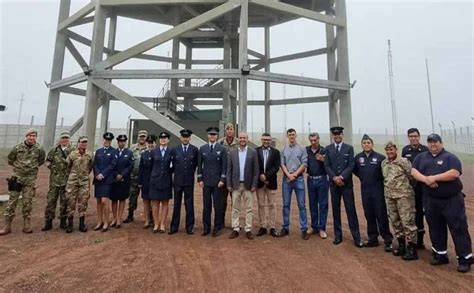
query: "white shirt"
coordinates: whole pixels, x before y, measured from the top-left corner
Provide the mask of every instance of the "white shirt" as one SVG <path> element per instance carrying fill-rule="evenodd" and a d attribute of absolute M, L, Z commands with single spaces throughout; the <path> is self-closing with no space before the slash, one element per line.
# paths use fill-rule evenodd
<path fill-rule="evenodd" d="M 189 144 L 184 145 L 183 143 L 182 146 L 183 153 L 186 153 L 189 147 Z"/>
<path fill-rule="evenodd" d="M 238 148 L 239 152 L 239 179 L 242 183 L 244 181 L 244 177 L 245 165 L 247 153 L 248 148 L 247 145 L 244 149 Z"/>
<path fill-rule="evenodd" d="M 266 172 L 266 167 L 268 159 L 270 152 L 270 148 L 262 148 L 263 156 L 263 162 L 264 172 Z"/>
<path fill-rule="evenodd" d="M 336 142 L 335 145 L 336 151 L 340 151 L 342 147 L 343 142 L 342 144 L 342 142 L 338 144 Z"/>

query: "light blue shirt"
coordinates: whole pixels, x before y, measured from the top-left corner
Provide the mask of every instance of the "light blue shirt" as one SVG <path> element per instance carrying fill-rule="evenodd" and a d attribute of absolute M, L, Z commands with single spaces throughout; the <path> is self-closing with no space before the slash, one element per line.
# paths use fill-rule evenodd
<path fill-rule="evenodd" d="M 239 173 L 239 178 L 240 182 L 243 182 L 244 180 L 244 175 L 246 158 L 247 154 L 248 146 L 247 146 L 242 150 L 240 147 L 238 148 L 239 152 Z"/>

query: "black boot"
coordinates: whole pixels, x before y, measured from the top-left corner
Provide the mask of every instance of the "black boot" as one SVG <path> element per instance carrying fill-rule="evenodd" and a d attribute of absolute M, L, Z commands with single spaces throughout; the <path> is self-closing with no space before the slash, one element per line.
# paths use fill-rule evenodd
<path fill-rule="evenodd" d="M 52 220 L 45 220 L 45 224 L 41 231 L 48 231 L 52 229 Z"/>
<path fill-rule="evenodd" d="M 61 230 L 65 230 L 67 227 L 67 223 L 66 218 L 61 218 L 60 221 L 60 228 Z"/>
<path fill-rule="evenodd" d="M 406 254 L 406 245 L 405 238 L 403 237 L 398 238 L 398 240 L 399 245 L 398 248 L 393 250 L 393 255 L 398 256 L 402 256 Z"/>
<path fill-rule="evenodd" d="M 87 228 L 85 224 L 85 217 L 83 216 L 79 218 L 79 231 L 83 232 L 87 232 Z"/>
<path fill-rule="evenodd" d="M 133 210 L 129 210 L 128 215 L 128 217 L 122 222 L 125 223 L 130 223 L 134 221 L 134 212 Z"/>
<path fill-rule="evenodd" d="M 409 242 L 406 250 L 406 254 L 402 256 L 402 259 L 407 261 L 416 260 L 418 259 L 417 248 L 417 244 L 413 243 L 414 242 Z"/>
<path fill-rule="evenodd" d="M 67 233 L 72 233 L 73 231 L 73 217 L 68 217 L 68 222 L 67 227 L 65 231 Z"/>
<path fill-rule="evenodd" d="M 418 231 L 417 234 L 417 239 L 416 248 L 419 249 L 423 249 L 425 248 L 424 243 L 424 238 L 423 240 L 425 232 L 423 231 Z"/>

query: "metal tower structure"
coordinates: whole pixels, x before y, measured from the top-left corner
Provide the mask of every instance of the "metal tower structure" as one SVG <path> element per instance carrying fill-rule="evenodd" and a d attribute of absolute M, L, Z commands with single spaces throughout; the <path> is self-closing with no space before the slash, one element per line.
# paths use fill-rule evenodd
<path fill-rule="evenodd" d="M 393 69 L 392 59 L 391 42 L 392 41 L 388 40 L 388 51 L 387 55 L 388 59 L 389 81 L 390 91 L 391 104 L 392 116 L 393 131 L 394 139 L 394 143 L 397 144 L 398 142 L 398 125 L 397 118 L 396 105 L 394 88 Z"/>
<path fill-rule="evenodd" d="M 89 147 L 93 148 L 99 107 L 101 111 L 100 131 L 106 131 L 110 101 L 119 100 L 145 116 L 174 135 L 179 135 L 180 126 L 177 117 L 182 112 L 199 110 L 199 105 L 222 105 L 221 124 L 230 121 L 238 124 L 239 130 L 247 131 L 247 106 L 263 106 L 265 111 L 265 132 L 271 132 L 270 107 L 276 105 L 328 102 L 331 126 L 339 124 L 345 127 L 348 141 L 352 139 L 352 125 L 346 9 L 345 0 L 124 0 L 94 0 L 70 15 L 70 0 L 61 0 L 59 14 L 47 111 L 45 135 L 42 142 L 47 149 L 53 145 L 57 120 L 60 94 L 67 93 L 86 97 L 84 113 L 72 127 L 71 132 L 76 132 L 81 128 L 83 133 L 89 136 Z M 326 45 L 322 48 L 281 56 L 270 56 L 270 27 L 299 18 L 305 18 L 324 24 L 326 29 Z M 169 29 L 122 51 L 115 50 L 115 39 L 117 28 L 117 16 L 170 25 Z M 270 65 L 318 55 L 327 55 L 327 79 L 272 73 Z M 115 79 L 164 79 L 170 81 L 158 97 L 135 97 L 113 84 Z M 270 82 L 328 89 L 328 95 L 277 100 L 271 99 Z M 113 67 L 134 58 L 171 63 L 171 69 L 137 70 L 120 70 Z M 264 52 L 257 52 L 248 47 L 248 28 L 263 27 Z M 263 101 L 247 101 L 247 85 L 248 80 L 265 82 Z M 219 60 L 197 60 L 193 58 L 193 50 L 202 48 L 219 48 L 223 50 L 223 58 Z M 68 77 L 62 76 L 66 48 L 84 71 Z M 171 57 L 151 55 L 147 51 L 169 41 L 173 43 Z M 71 31 L 71 27 L 93 22 L 92 40 Z M 90 61 L 86 62 L 75 46 L 75 42 L 90 46 Z M 180 42 L 186 47 L 186 59 L 179 59 Z M 215 65 L 215 69 L 196 69 L 196 65 Z M 83 90 L 73 86 L 85 82 L 88 89 Z M 193 142 L 198 145 L 205 142 L 198 137 L 194 137 Z M 106 43 L 106 18 L 110 21 Z M 308 37 L 319 37 L 307 31 Z M 154 109 L 143 103 L 154 103 Z M 183 63 L 186 69 L 179 69 Z"/>

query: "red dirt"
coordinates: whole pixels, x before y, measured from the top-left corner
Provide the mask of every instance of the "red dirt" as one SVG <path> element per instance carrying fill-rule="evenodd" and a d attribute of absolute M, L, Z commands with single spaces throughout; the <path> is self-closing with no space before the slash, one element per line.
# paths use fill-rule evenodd
<path fill-rule="evenodd" d="M 406 262 L 383 251 L 383 247 L 358 249 L 352 243 L 345 216 L 343 212 L 344 243 L 338 246 L 332 245 L 332 221 L 331 208 L 328 220 L 329 239 L 323 240 L 315 236 L 304 242 L 299 235 L 296 201 L 292 202 L 291 235 L 279 240 L 266 235 L 250 241 L 242 237 L 229 241 L 230 228 L 220 238 L 200 237 L 202 204 L 201 192 L 196 189 L 196 234 L 191 236 L 184 233 L 182 228 L 176 235 L 155 234 L 141 228 L 143 221 L 141 207 L 136 221 L 119 230 L 113 229 L 106 233 L 90 231 L 84 234 L 77 231 L 68 236 L 58 229 L 56 220 L 54 230 L 46 233 L 41 231 L 47 186 L 47 169 L 41 168 L 34 210 L 33 223 L 34 233 L 29 235 L 21 234 L 21 217 L 15 217 L 14 233 L 0 238 L 0 292 L 86 291 L 121 292 L 152 291 L 282 291 L 286 292 L 345 291 L 359 291 L 374 292 L 387 291 L 410 292 L 471 292 L 474 284 L 474 273 L 462 274 L 456 272 L 456 261 L 451 238 L 449 245 L 450 264 L 442 267 L 429 266 L 430 252 L 430 243 L 427 239 L 427 249 L 420 252 L 420 261 Z M 468 165 L 463 176 L 465 185 L 466 203 L 471 235 L 474 235 L 473 223 L 474 213 L 474 171 L 472 165 Z M 359 187 L 355 186 L 356 200 L 361 233 L 366 238 L 366 224 L 361 205 Z M 0 194 L 6 194 L 5 178 L 9 175 L 9 168 L 0 166 Z M 89 228 L 95 224 L 95 200 L 91 198 L 87 216 Z M 281 223 L 281 196 L 277 196 L 277 224 Z M 226 221 L 230 227 L 230 209 Z M 181 224 L 185 223 L 183 210 Z"/>

